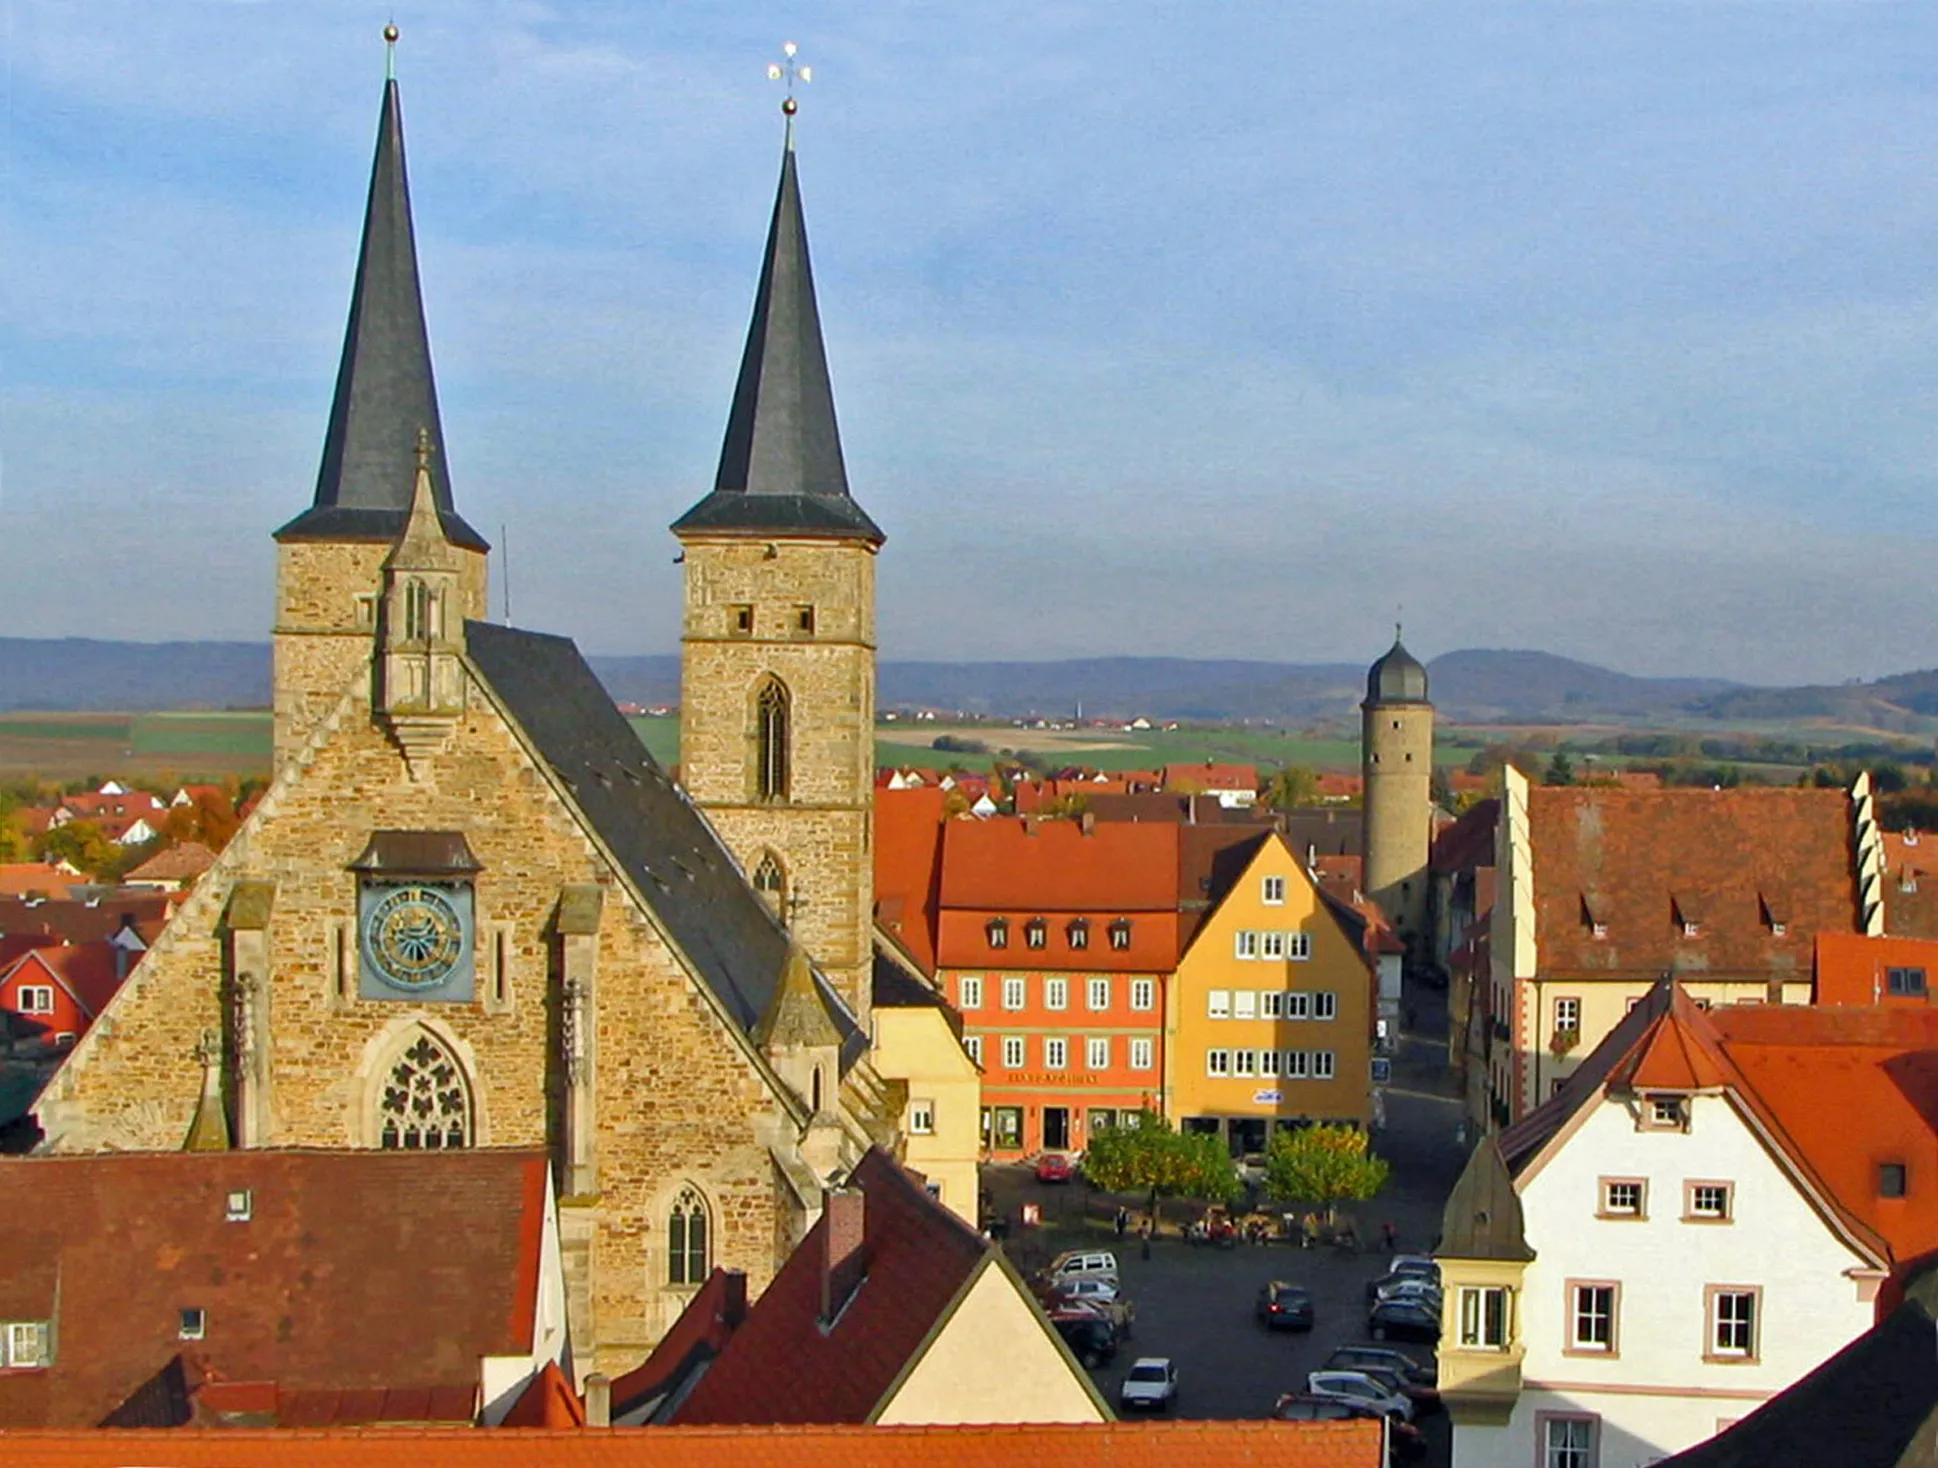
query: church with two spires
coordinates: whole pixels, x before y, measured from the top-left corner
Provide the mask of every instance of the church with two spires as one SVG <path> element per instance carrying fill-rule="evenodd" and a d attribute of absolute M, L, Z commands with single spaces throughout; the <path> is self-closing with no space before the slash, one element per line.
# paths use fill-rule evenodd
<path fill-rule="evenodd" d="M 570 640 L 488 622 L 489 545 L 460 514 L 447 465 L 419 284 L 397 86 L 387 83 L 344 347 L 313 503 L 275 533 L 274 778 L 255 811 L 49 1086 L 37 1109 L 47 1150 L 541 1147 L 549 1152 L 580 1369 L 626 1370 L 663 1334 L 715 1264 L 743 1270 L 758 1293 L 870 1145 L 896 1150 L 911 1078 L 879 1074 L 869 1040 L 876 965 L 871 842 L 875 672 L 874 563 L 884 536 L 848 491 L 789 140 L 715 487 L 675 522 L 685 581 L 680 782 L 655 764 Z"/>

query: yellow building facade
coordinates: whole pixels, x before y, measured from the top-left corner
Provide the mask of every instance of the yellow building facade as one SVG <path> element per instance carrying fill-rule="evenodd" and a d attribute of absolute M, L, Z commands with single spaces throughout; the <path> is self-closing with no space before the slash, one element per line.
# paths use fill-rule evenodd
<path fill-rule="evenodd" d="M 1217 1130 L 1237 1140 L 1239 1151 L 1262 1151 L 1276 1122 L 1327 1121 L 1366 1126 L 1373 1114 L 1370 1082 L 1375 982 L 1355 923 L 1327 900 L 1280 835 L 1262 835 L 1239 872 L 1190 940 L 1169 991 L 1166 1080 L 1171 1112 L 1186 1129 Z"/>

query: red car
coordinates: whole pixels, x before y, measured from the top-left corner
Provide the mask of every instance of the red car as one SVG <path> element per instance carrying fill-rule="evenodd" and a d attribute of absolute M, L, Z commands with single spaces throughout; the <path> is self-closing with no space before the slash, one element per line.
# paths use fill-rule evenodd
<path fill-rule="evenodd" d="M 1073 1178 L 1074 1170 L 1069 1157 L 1061 1153 L 1045 1153 L 1038 1160 L 1035 1169 L 1036 1180 L 1041 1183 L 1069 1183 Z"/>

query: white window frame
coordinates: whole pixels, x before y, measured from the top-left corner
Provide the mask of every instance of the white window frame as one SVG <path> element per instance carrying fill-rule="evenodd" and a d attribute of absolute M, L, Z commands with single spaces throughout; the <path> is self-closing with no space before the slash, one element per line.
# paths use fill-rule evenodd
<path fill-rule="evenodd" d="M 958 1009 L 966 1011 L 981 1010 L 983 1001 L 983 981 L 981 977 L 964 975 L 958 978 Z"/>
<path fill-rule="evenodd" d="M 1754 1362 L 1760 1357 L 1761 1289 L 1747 1286 L 1708 1286 L 1706 1290 L 1707 1344 L 1704 1357 L 1713 1360 Z M 1729 1318 L 1725 1319 L 1725 1301 L 1748 1301 L 1747 1309 L 1741 1312 L 1731 1309 Z M 1747 1345 L 1735 1345 L 1734 1337 L 1739 1330 L 1747 1335 Z M 1733 1339 L 1726 1343 L 1723 1336 L 1727 1329 Z M 1734 1318 L 1740 1313 L 1747 1318 Z"/>
<path fill-rule="evenodd" d="M 1257 1052 L 1250 1048 L 1240 1048 L 1233 1051 L 1233 1075 L 1242 1078 L 1255 1078 L 1257 1071 Z"/>
<path fill-rule="evenodd" d="M 1045 1069 L 1059 1071 L 1068 1069 L 1068 1040 L 1064 1037 L 1045 1037 L 1043 1041 Z"/>
<path fill-rule="evenodd" d="M 1597 1468 L 1600 1418 L 1591 1415 L 1572 1413 L 1543 1413 L 1538 1416 L 1540 1435 L 1537 1447 L 1537 1468 Z"/>
<path fill-rule="evenodd" d="M 1506 1350 L 1514 1337 L 1511 1290 L 1504 1286 L 1493 1286 L 1464 1286 L 1459 1289 L 1457 1329 L 1460 1348 L 1472 1350 Z"/>
<path fill-rule="evenodd" d="M 1312 955 L 1310 934 L 1303 931 L 1292 931 L 1285 934 L 1287 948 L 1286 955 L 1289 961 L 1308 961 Z"/>
<path fill-rule="evenodd" d="M 1087 982 L 1087 1008 L 1094 1013 L 1108 1011 L 1111 1006 L 1111 980 L 1107 977 L 1091 977 Z"/>
<path fill-rule="evenodd" d="M 1229 1049 L 1215 1048 L 1207 1051 L 1207 1076 L 1224 1077 L 1229 1076 L 1231 1058 Z"/>
<path fill-rule="evenodd" d="M 43 1369 L 50 1364 L 51 1332 L 49 1322 L 33 1321 L 6 1322 L 4 1336 L 0 1336 L 0 1365 L 13 1369 Z"/>
<path fill-rule="evenodd" d="M 1131 945 L 1132 929 L 1130 920 L 1121 918 L 1113 921 L 1110 927 L 1110 947 L 1116 951 L 1127 951 Z"/>
<path fill-rule="evenodd" d="M 1234 957 L 1239 960 L 1249 961 L 1258 959 L 1258 934 L 1257 930 L 1238 930 L 1234 935 Z"/>
<path fill-rule="evenodd" d="M 984 1048 L 983 1043 L 983 1037 L 979 1035 L 966 1035 L 963 1040 L 965 1051 L 973 1063 L 979 1067 L 983 1065 Z"/>
<path fill-rule="evenodd" d="M 1286 878 L 1282 875 L 1264 875 L 1261 885 L 1261 901 L 1266 905 L 1283 905 L 1286 898 Z"/>
<path fill-rule="evenodd" d="M 1109 1036 L 1092 1036 L 1086 1038 L 1086 1068 L 1093 1071 L 1109 1070 L 1111 1063 L 1110 1052 L 1111 1044 Z"/>
<path fill-rule="evenodd" d="M 1021 1070 L 1027 1063 L 1026 1037 L 1010 1035 L 1002 1037 L 1002 1058 L 1003 1068 L 1007 1070 Z"/>
<path fill-rule="evenodd" d="M 1286 953 L 1286 933 L 1274 930 L 1266 930 L 1261 935 L 1260 955 L 1263 960 L 1284 960 Z"/>
<path fill-rule="evenodd" d="M 1301 1080 L 1309 1078 L 1310 1070 L 1308 1053 L 1302 1050 L 1288 1050 L 1283 1053 L 1281 1072 L 1282 1076 L 1288 1079 L 1297 1079 Z"/>
<path fill-rule="evenodd" d="M 47 1015 L 54 1013 L 54 989 L 52 985 L 24 984 L 16 989 L 18 1012 L 23 1015 Z"/>
<path fill-rule="evenodd" d="M 1561 996 L 1554 999 L 1553 1027 L 1556 1033 L 1579 1033 L 1581 1017 L 1581 999 L 1575 996 Z"/>
<path fill-rule="evenodd" d="M 1145 1037 L 1132 1037 L 1129 1042 L 1129 1067 L 1134 1070 L 1149 1070 L 1154 1068 L 1154 1052 L 1152 1039 Z"/>
<path fill-rule="evenodd" d="M 1259 993 L 1259 1014 L 1261 1018 L 1276 1020 L 1284 1018 L 1284 992 L 1277 990 L 1269 990 Z"/>
<path fill-rule="evenodd" d="M 1052 1011 L 1065 1011 L 1068 1007 L 1068 979 L 1056 977 L 1046 977 L 1044 981 L 1044 1009 Z"/>
<path fill-rule="evenodd" d="M 1329 1021 L 1337 1018 L 1338 1008 L 1337 993 L 1330 991 L 1319 991 L 1312 995 L 1312 1016 L 1315 1021 Z"/>
<path fill-rule="evenodd" d="M 1606 1280 L 1577 1280 L 1569 1283 L 1570 1305 L 1567 1348 L 1570 1352 L 1611 1356 L 1617 1355 L 1617 1330 L 1621 1289 L 1617 1282 Z M 1598 1308 L 1601 1302 L 1596 1297 L 1606 1295 L 1606 1310 Z M 1601 1339 L 1594 1338 L 1599 1325 Z"/>
<path fill-rule="evenodd" d="M 1256 1019 L 1258 1013 L 1257 992 L 1250 990 L 1235 990 L 1232 996 L 1232 1018 L 1242 1020 Z"/>
<path fill-rule="evenodd" d="M 1311 995 L 1303 991 L 1286 991 L 1284 997 L 1284 1018 L 1288 1020 L 1305 1021 L 1311 1017 Z"/>
<path fill-rule="evenodd" d="M 931 1100 L 912 1100 L 909 1104 L 909 1134 L 925 1136 L 933 1135 L 935 1131 L 935 1103 Z"/>
<path fill-rule="evenodd" d="M 1130 1008 L 1134 1011 L 1149 1011 L 1155 1008 L 1155 980 L 1148 978 L 1132 978 L 1130 988 Z"/>
<path fill-rule="evenodd" d="M 1277 1078 L 1280 1073 L 1280 1052 L 1275 1049 L 1265 1049 L 1258 1052 L 1258 1061 L 1259 1075 L 1264 1078 Z"/>
<path fill-rule="evenodd" d="M 1330 1080 L 1336 1077 L 1336 1053 L 1331 1050 L 1318 1050 L 1310 1053 L 1312 1078 L 1316 1080 Z"/>
<path fill-rule="evenodd" d="M 1213 1019 L 1230 1018 L 1231 1008 L 1230 990 L 1218 989 L 1207 990 L 1207 1017 Z"/>
<path fill-rule="evenodd" d="M 1027 1007 L 1027 980 L 1021 977 L 1007 977 L 1003 979 L 1002 996 L 1002 1008 L 1006 1011 L 1021 1011 Z"/>

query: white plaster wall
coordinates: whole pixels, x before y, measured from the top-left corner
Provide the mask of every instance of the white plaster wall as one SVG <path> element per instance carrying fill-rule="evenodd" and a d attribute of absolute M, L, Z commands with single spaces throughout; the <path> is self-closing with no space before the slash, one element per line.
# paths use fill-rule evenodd
<path fill-rule="evenodd" d="M 1721 1423 L 1747 1416 L 1759 1403 L 1748 1401 L 1686 1397 L 1636 1397 L 1605 1393 L 1577 1392 L 1562 1393 L 1523 1391 L 1508 1425 L 1498 1428 L 1461 1428 L 1456 1434 L 1451 1468 L 1537 1468 L 1545 1461 L 1537 1453 L 1542 1414 L 1595 1414 L 1602 1419 L 1597 1468 L 1641 1468 L 1714 1435 Z"/>
<path fill-rule="evenodd" d="M 1533 1462 L 1535 1410 L 1594 1410 L 1604 1418 L 1602 1468 L 1615 1468 L 1680 1450 L 1714 1433 L 1717 1418 L 1741 1417 L 1867 1329 L 1875 1318 L 1849 1271 L 1866 1267 L 1865 1260 L 1835 1236 L 1725 1097 L 1701 1096 L 1692 1098 L 1688 1131 L 1637 1131 L 1625 1104 L 1605 1100 L 1521 1191 L 1528 1241 L 1537 1256 L 1526 1272 L 1520 1315 L 1526 1389 L 1508 1430 L 1463 1429 L 1472 1444 L 1455 1455 L 1458 1464 Z M 1763 1289 L 1758 1361 L 1740 1364 L 1707 1362 L 1706 1284 L 1756 1286 Z M 1571 1304 L 1567 1281 L 1614 1280 L 1621 1284 L 1615 1355 L 1564 1355 Z M 1683 1223 L 1683 1186 L 1686 1179 L 1725 1180 L 1735 1185 L 1732 1223 Z M 1648 1185 L 1645 1221 L 1598 1219 L 1601 1177 L 1644 1177 Z M 1475 1456 L 1486 1437 L 1501 1438 L 1501 1456 Z M 1565 1405 L 1593 1398 L 1594 1407 Z M 1627 1391 L 1594 1394 L 1610 1385 Z"/>

